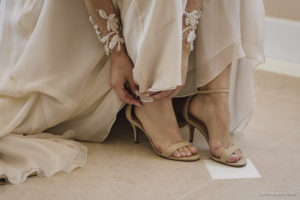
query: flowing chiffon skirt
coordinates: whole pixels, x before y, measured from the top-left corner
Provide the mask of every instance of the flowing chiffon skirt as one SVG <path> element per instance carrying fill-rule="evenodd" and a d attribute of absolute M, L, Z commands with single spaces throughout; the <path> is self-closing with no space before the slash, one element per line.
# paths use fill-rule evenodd
<path fill-rule="evenodd" d="M 103 46 L 98 41 L 93 29 L 88 20 L 88 15 L 82 0 L 1 0 L 0 5 L 0 165 L 0 175 L 7 177 L 10 182 L 15 184 L 23 182 L 33 171 L 42 176 L 50 176 L 59 171 L 70 171 L 85 164 L 87 157 L 87 148 L 75 140 L 83 141 L 102 142 L 108 135 L 119 111 L 125 105 L 109 86 L 109 59 L 105 54 Z M 262 0 L 235 0 L 231 1 L 221 0 L 203 0 L 202 15 L 197 30 L 197 38 L 195 48 L 190 57 L 186 83 L 178 97 L 188 96 L 196 93 L 196 88 L 204 85 L 213 79 L 232 62 L 230 93 L 230 133 L 242 133 L 251 115 L 254 101 L 253 84 L 253 68 L 264 61 L 263 41 L 264 37 L 264 10 Z M 147 102 L 143 92 L 171 89 L 182 84 L 181 75 L 181 48 L 182 14 L 187 0 L 176 1 L 172 0 L 114 0 L 115 7 L 119 10 L 123 26 L 123 31 L 128 53 L 134 64 L 134 80 L 139 86 L 140 97 Z"/>

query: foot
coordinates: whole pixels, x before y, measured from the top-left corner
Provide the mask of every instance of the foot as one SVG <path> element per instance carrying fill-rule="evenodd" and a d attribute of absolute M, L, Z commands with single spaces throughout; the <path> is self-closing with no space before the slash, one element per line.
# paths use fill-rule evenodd
<path fill-rule="evenodd" d="M 163 99 L 159 100 L 156 100 L 150 103 L 143 103 L 143 106 L 134 106 L 134 110 L 135 114 L 142 124 L 147 134 L 151 139 L 157 151 L 161 153 L 169 146 L 176 143 L 184 141 L 179 129 L 176 119 L 171 100 L 169 99 Z M 197 153 L 197 149 L 193 146 L 188 146 L 190 147 L 185 147 L 178 149 L 171 155 L 178 158 L 183 157 L 189 157 Z"/>
<path fill-rule="evenodd" d="M 192 99 L 189 108 L 190 113 L 195 117 L 206 124 L 209 134 L 209 150 L 211 154 L 217 157 L 220 157 L 225 148 L 232 146 L 231 140 L 229 134 L 229 123 L 230 119 L 229 110 L 228 97 L 228 93 L 214 93 L 212 94 L 199 94 Z M 239 161 L 243 155 L 241 150 L 237 150 L 228 157 L 227 162 L 231 162 L 231 163 Z"/>

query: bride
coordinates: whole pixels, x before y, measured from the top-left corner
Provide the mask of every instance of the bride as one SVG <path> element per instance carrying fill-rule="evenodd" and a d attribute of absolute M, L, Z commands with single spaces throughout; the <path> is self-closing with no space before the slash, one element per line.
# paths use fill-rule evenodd
<path fill-rule="evenodd" d="M 141 129 L 147 136 L 154 150 L 159 156 L 169 159 L 183 161 L 194 161 L 200 158 L 196 148 L 191 143 L 184 141 L 177 123 L 172 103 L 185 102 L 180 111 L 190 129 L 190 142 L 192 142 L 195 128 L 201 133 L 208 142 L 211 159 L 230 166 L 245 166 L 246 160 L 241 149 L 230 141 L 230 133 L 242 133 L 251 116 L 254 101 L 253 86 L 253 69 L 264 60 L 263 46 L 264 32 L 264 8 L 261 0 L 244 1 L 206 0 L 163 0 L 62 0 L 1 0 L 0 5 L 0 175 L 4 183 L 9 182 L 15 184 L 23 182 L 31 175 L 50 176 L 59 171 L 70 172 L 73 168 L 85 166 L 88 151 L 79 141 L 102 142 L 108 135 L 119 111 L 124 107 L 126 111 L 126 116 L 133 128 L 134 141 L 138 142 L 137 129 Z"/>

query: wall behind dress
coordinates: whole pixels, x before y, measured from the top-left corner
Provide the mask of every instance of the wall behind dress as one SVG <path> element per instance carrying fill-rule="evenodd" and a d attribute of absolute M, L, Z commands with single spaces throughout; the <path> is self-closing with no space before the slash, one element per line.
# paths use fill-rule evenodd
<path fill-rule="evenodd" d="M 264 0 L 266 15 L 266 16 L 280 18 L 292 20 L 300 21 L 300 0 Z"/>
<path fill-rule="evenodd" d="M 260 67 L 265 70 L 272 71 L 278 73 L 300 77 L 300 12 L 300 0 L 262 0 L 264 1 L 266 17 L 265 42 L 265 53 L 267 58 L 265 64 Z"/>
<path fill-rule="evenodd" d="M 263 0 L 265 5 L 266 19 L 266 33 L 265 48 L 266 56 L 268 57 L 300 64 L 300 8 L 300 0 Z"/>

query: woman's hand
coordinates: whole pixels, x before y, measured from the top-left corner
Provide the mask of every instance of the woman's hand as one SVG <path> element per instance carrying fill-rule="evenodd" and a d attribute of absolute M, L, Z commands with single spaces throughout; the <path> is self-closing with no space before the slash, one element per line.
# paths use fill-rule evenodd
<path fill-rule="evenodd" d="M 117 53 L 111 54 L 110 58 L 111 62 L 110 79 L 110 86 L 114 89 L 121 100 L 129 104 L 133 104 L 141 106 L 141 102 L 140 101 L 135 94 L 138 89 L 138 87 L 134 84 L 132 69 L 133 71 L 133 65 L 130 58 L 129 57 L 126 52 L 121 50 L 121 51 Z"/>

